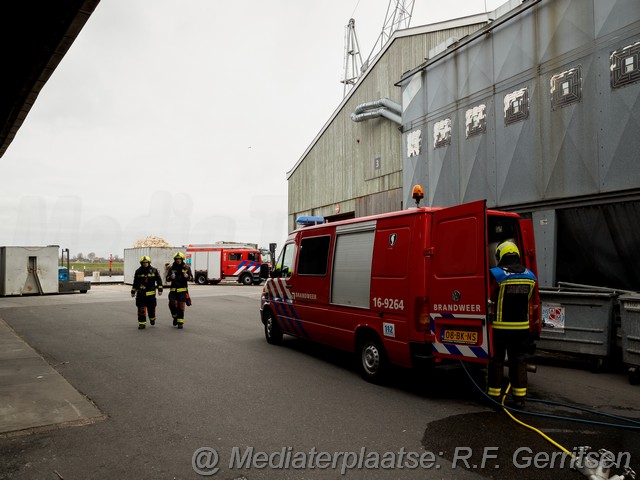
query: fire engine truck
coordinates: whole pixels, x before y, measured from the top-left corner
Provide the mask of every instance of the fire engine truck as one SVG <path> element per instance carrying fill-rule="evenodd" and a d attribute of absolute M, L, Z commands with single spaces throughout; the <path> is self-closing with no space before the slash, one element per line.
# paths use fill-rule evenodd
<path fill-rule="evenodd" d="M 261 251 L 249 245 L 237 244 L 200 244 L 198 245 L 187 245 L 186 250 L 186 262 L 191 268 L 195 282 L 200 285 L 211 284 L 218 284 L 223 278 L 234 278 L 243 285 L 259 285 L 262 280 L 260 275 L 261 269 L 264 263 Z M 269 269 L 268 264 L 264 270 Z"/>
<path fill-rule="evenodd" d="M 298 228 L 289 235 L 263 289 L 260 312 L 267 343 L 280 344 L 284 334 L 300 337 L 356 353 L 363 378 L 373 382 L 381 381 L 390 365 L 412 368 L 423 364 L 435 365 L 452 360 L 487 364 L 492 353 L 492 328 L 488 319 L 490 278 L 489 269 L 495 266 L 495 248 L 501 241 L 510 240 L 518 244 L 523 264 L 537 275 L 532 223 L 516 214 L 486 209 L 486 201 L 478 201 L 447 208 L 421 207 L 391 213 L 321 224 L 313 216 L 310 226 Z M 529 312 L 530 329 L 537 339 L 541 328 L 538 290 L 536 286 Z"/>

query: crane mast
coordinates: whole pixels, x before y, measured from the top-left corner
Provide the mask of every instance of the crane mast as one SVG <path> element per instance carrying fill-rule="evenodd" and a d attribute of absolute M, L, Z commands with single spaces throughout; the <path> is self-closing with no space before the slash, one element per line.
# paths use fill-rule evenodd
<path fill-rule="evenodd" d="M 344 97 L 357 81 L 360 75 L 363 63 L 356 32 L 355 29 L 355 21 L 352 17 L 345 29 L 345 44 L 344 67 L 344 79 L 340 82 L 344 83 L 343 96 Z"/>
<path fill-rule="evenodd" d="M 367 59 L 366 65 L 383 47 L 396 30 L 400 29 L 409 28 L 415 0 L 390 0 L 387 9 L 384 24 L 372 51 Z"/>
<path fill-rule="evenodd" d="M 343 80 L 341 81 L 344 85 L 344 96 L 368 68 L 370 63 L 375 56 L 380 51 L 396 30 L 410 27 L 411 18 L 414 6 L 415 0 L 389 0 L 389 2 L 382 29 L 377 39 L 371 52 L 363 63 L 359 48 L 357 37 L 355 30 L 355 21 L 352 17 L 345 29 L 345 43 L 344 76 Z"/>

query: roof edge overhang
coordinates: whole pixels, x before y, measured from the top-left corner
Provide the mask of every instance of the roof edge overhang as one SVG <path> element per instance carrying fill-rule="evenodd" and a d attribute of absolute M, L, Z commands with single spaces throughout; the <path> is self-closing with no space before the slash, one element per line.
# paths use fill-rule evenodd
<path fill-rule="evenodd" d="M 489 17 L 487 19 L 487 25 L 476 32 L 461 39 L 450 47 L 432 58 L 427 58 L 425 62 L 415 68 L 404 73 L 399 81 L 393 85 L 398 86 L 414 75 L 423 71 L 430 65 L 440 61 L 460 48 L 474 41 L 492 31 L 493 29 L 519 15 L 542 1 L 543 0 L 530 0 L 523 3 L 517 7 L 509 11 L 495 20 Z"/>
<path fill-rule="evenodd" d="M 66 2 L 59 8 L 60 18 L 41 18 L 41 23 L 34 22 L 36 28 L 44 22 L 50 22 L 51 30 L 46 40 L 41 43 L 35 57 L 29 66 L 28 71 L 16 74 L 23 77 L 18 79 L 20 83 L 19 91 L 2 93 L 10 96 L 6 110 L 0 112 L 0 152 L 0 159 L 5 154 L 30 111 L 42 89 L 62 60 L 101 0 L 77 0 L 73 2 Z M 38 9 L 33 4 L 30 9 Z"/>

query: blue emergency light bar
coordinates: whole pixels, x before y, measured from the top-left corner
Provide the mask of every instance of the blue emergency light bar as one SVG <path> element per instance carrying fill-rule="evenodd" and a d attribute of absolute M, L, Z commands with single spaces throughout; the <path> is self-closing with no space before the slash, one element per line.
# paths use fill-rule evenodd
<path fill-rule="evenodd" d="M 301 216 L 296 219 L 296 223 L 301 226 L 308 226 L 326 223 L 324 217 L 320 216 Z"/>

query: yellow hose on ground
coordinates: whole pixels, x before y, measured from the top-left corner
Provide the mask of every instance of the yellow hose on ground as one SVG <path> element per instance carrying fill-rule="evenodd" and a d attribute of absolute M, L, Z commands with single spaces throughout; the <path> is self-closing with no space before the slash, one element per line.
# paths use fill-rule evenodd
<path fill-rule="evenodd" d="M 501 404 L 503 409 L 512 420 L 521 425 L 537 433 L 553 445 L 562 451 L 568 454 L 573 458 L 575 455 L 564 447 L 552 439 L 542 431 L 534 427 L 523 422 L 515 417 L 504 405 L 505 399 L 511 387 L 511 384 L 509 384 L 502 398 Z"/>

